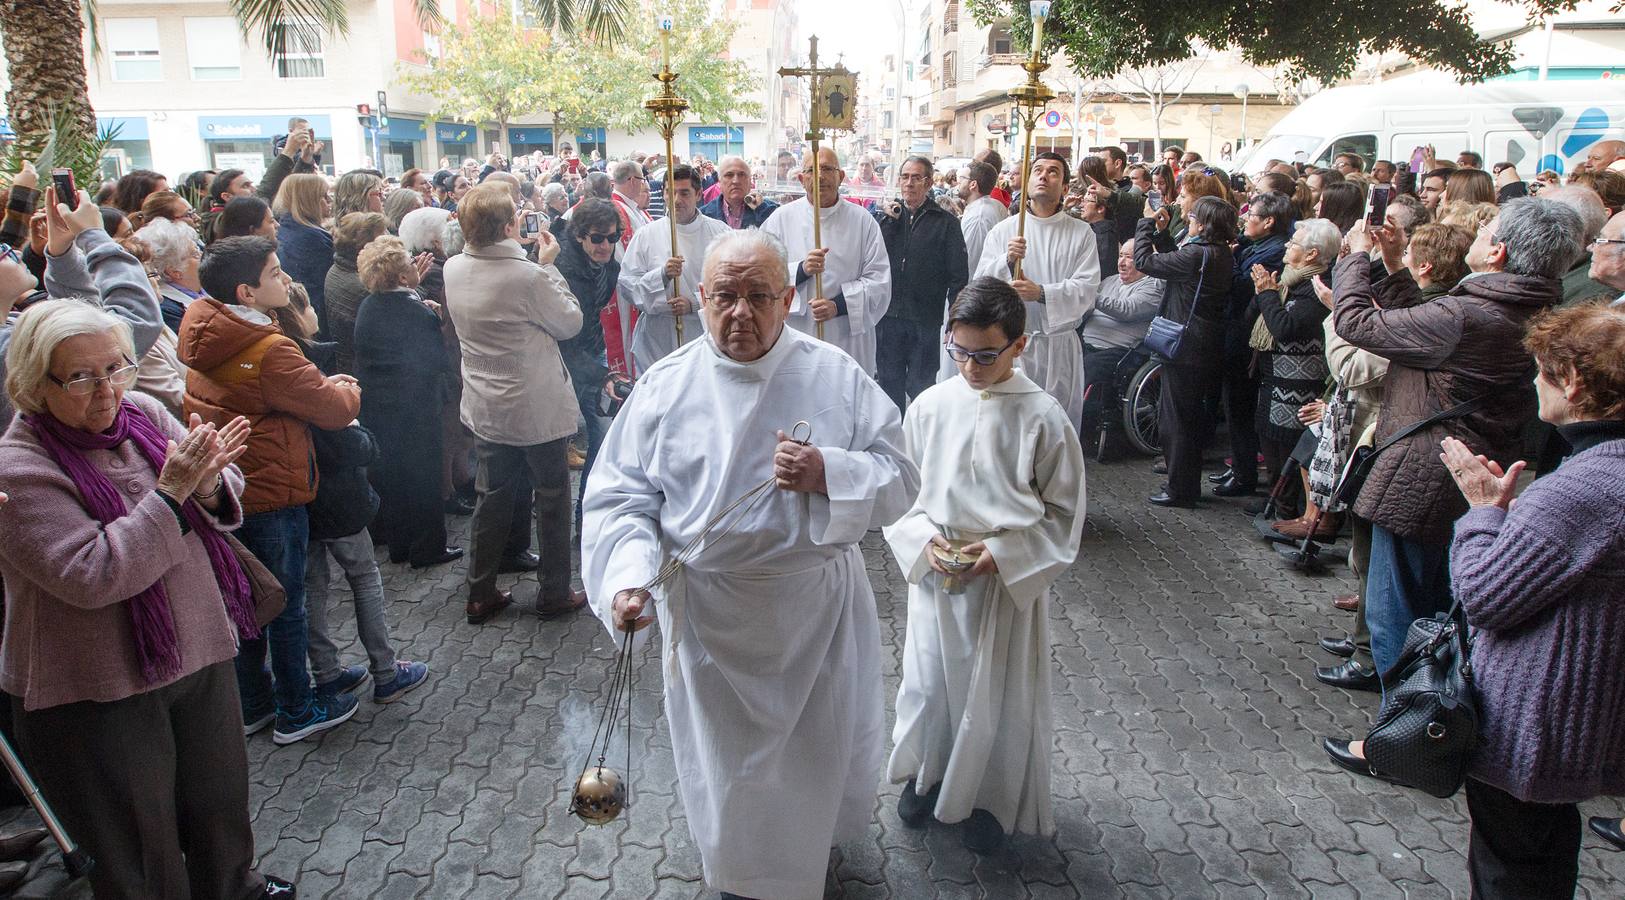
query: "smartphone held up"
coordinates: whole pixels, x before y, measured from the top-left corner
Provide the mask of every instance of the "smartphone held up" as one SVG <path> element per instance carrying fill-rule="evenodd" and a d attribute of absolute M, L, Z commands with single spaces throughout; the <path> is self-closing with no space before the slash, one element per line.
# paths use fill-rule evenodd
<path fill-rule="evenodd" d="M 70 210 L 76 209 L 79 201 L 78 194 L 73 173 L 71 169 L 60 167 L 52 169 L 52 182 L 58 202 L 66 204 Z"/>

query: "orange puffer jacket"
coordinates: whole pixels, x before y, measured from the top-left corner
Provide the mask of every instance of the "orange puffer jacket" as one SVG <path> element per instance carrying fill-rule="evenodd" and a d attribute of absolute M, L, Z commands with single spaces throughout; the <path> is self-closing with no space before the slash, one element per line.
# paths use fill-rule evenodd
<path fill-rule="evenodd" d="M 221 427 L 239 414 L 248 418 L 252 428 L 244 454 L 236 461 L 248 481 L 240 501 L 247 515 L 307 504 L 316 496 L 318 478 L 309 427 L 337 430 L 356 420 L 360 405 L 359 391 L 329 382 L 291 339 L 283 335 L 274 323 L 250 321 L 254 314 L 239 306 L 229 307 L 207 296 L 189 305 L 179 331 L 178 355 L 187 368 L 185 410 Z"/>

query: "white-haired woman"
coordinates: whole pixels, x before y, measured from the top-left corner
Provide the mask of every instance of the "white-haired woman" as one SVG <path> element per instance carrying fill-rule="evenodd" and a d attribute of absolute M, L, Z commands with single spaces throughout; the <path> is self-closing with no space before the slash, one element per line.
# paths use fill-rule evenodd
<path fill-rule="evenodd" d="M 443 457 L 441 490 L 446 514 L 469 516 L 474 509 L 474 435 L 460 421 L 459 410 L 462 391 L 460 343 L 450 314 L 441 314 L 441 330 L 447 364 L 444 378 L 445 398 L 441 426 Z M 445 307 L 444 263 L 448 258 L 461 250 L 461 230 L 449 211 L 434 206 L 412 211 L 402 220 L 399 235 L 407 253 L 414 257 L 424 253 L 431 254 L 431 262 L 417 289 L 419 296 Z"/>
<path fill-rule="evenodd" d="M 186 428 L 149 397 L 126 392 L 136 375 L 130 328 L 121 320 L 83 301 L 55 300 L 36 304 L 19 317 L 7 355 L 6 392 L 19 413 L 0 440 L 0 478 L 10 500 L 0 507 L 0 571 L 7 587 L 6 622 L 0 653 L 0 684 L 11 696 L 16 739 L 63 823 L 98 863 L 89 877 L 96 896 L 249 898 L 292 887 L 253 871 L 253 835 L 248 818 L 247 762 L 233 668 L 239 638 L 258 636 L 249 582 L 222 533 L 240 524 L 242 476 L 231 463 L 243 450 L 250 426 L 240 417 L 217 429 L 196 419 Z"/>
<path fill-rule="evenodd" d="M 160 306 L 166 328 L 178 334 L 181 319 L 186 309 L 204 293 L 197 273 L 201 257 L 195 231 L 186 225 L 165 219 L 154 219 L 134 234 L 148 246 L 152 256 L 149 270 L 158 276 L 155 283 L 160 296 Z"/>
<path fill-rule="evenodd" d="M 1323 395 L 1330 372 L 1325 357 L 1323 321 L 1330 311 L 1317 300 L 1312 278 L 1326 271 L 1336 259 L 1341 247 L 1341 234 L 1336 225 L 1325 219 L 1309 219 L 1296 222 L 1291 239 L 1285 245 L 1284 270 L 1279 276 L 1256 264 L 1250 273 L 1257 291 L 1253 303 L 1259 315 L 1250 343 L 1259 353 L 1257 368 L 1261 376 L 1255 424 L 1270 483 L 1274 482 L 1307 426 L 1298 418 L 1300 409 Z M 1307 523 L 1300 519 L 1282 523 L 1283 533 L 1292 533 L 1286 526 L 1297 528 L 1299 538 Z M 1337 527 L 1331 516 L 1322 519 L 1321 531 Z"/>

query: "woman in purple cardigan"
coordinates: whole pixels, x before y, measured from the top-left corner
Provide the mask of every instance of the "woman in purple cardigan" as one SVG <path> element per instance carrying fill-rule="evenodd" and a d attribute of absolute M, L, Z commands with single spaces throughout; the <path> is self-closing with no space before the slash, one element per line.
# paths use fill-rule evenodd
<path fill-rule="evenodd" d="M 1561 466 L 1532 484 L 1513 502 L 1521 461 L 1504 472 L 1454 439 L 1445 439 L 1441 457 L 1472 508 L 1456 522 L 1450 562 L 1453 593 L 1463 604 L 1474 640 L 1472 653 L 1481 717 L 1480 743 L 1465 790 L 1471 822 L 1469 865 L 1474 898 L 1571 898 L 1575 892 L 1581 832 L 1577 803 L 1594 797 L 1625 794 L 1625 593 L 1625 308 L 1590 305 L 1557 310 L 1533 322 L 1524 344 L 1536 357 L 1540 419 L 1556 425 L 1573 449 Z"/>
<path fill-rule="evenodd" d="M 127 391 L 138 369 L 129 326 L 107 312 L 79 300 L 51 300 L 32 305 L 18 320 L 7 353 L 5 390 L 18 412 L 0 442 L 0 560 L 6 594 L 4 636 L 0 648 L 0 687 L 10 694 L 19 748 L 69 831 L 97 862 L 89 878 L 98 897 L 208 897 L 237 900 L 290 895 L 290 884 L 253 871 L 253 837 L 248 817 L 247 765 L 233 665 L 238 639 L 258 635 L 249 583 L 223 532 L 240 524 L 242 477 L 231 463 L 241 452 L 250 428 L 241 417 L 220 429 L 198 423 L 186 429 L 154 399 Z"/>

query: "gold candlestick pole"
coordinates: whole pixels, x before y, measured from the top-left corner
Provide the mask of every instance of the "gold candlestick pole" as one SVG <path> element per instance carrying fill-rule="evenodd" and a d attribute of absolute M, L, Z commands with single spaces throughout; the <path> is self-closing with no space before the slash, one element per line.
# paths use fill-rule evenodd
<path fill-rule="evenodd" d="M 810 82 L 811 108 L 809 118 L 809 129 L 804 138 L 811 142 L 812 164 L 811 183 L 809 188 L 813 217 L 814 249 L 821 249 L 821 202 L 819 150 L 823 130 L 849 130 L 853 129 L 856 100 L 856 75 L 838 62 L 833 68 L 819 68 L 817 51 L 818 37 L 810 36 L 810 50 L 807 67 L 784 67 L 777 70 L 779 77 L 807 77 Z M 814 273 L 814 298 L 824 298 L 822 272 Z M 824 338 L 824 323 L 819 320 L 815 325 L 819 340 Z"/>
<path fill-rule="evenodd" d="M 674 172 L 676 166 L 673 148 L 673 136 L 689 105 L 685 99 L 676 95 L 673 86 L 679 75 L 671 71 L 669 61 L 669 36 L 674 23 L 670 16 L 663 16 L 659 21 L 661 37 L 661 70 L 652 75 L 662 85 L 658 94 L 645 102 L 644 106 L 652 115 L 665 142 L 666 158 L 667 163 L 664 188 L 666 217 L 670 226 L 671 257 L 679 256 L 677 224 L 673 202 Z M 676 314 L 674 318 L 677 345 L 681 347 L 685 340 L 683 314 Z M 669 284 L 669 295 L 672 300 L 678 299 L 680 286 L 679 278 L 671 278 Z"/>
<path fill-rule="evenodd" d="M 1028 74 L 1025 82 L 1007 93 L 1018 111 L 1024 128 L 1024 148 L 1022 158 L 1022 176 L 1019 188 L 1022 198 L 1018 213 L 1018 237 L 1025 237 L 1025 221 L 1030 191 L 1031 161 L 1034 131 L 1049 102 L 1055 98 L 1055 93 L 1039 79 L 1041 74 L 1050 67 L 1042 58 L 1043 29 L 1051 4 L 1046 0 L 1033 0 L 1029 5 L 1033 21 L 1033 36 L 1030 59 L 1022 64 Z M 1022 260 L 1017 260 L 1012 271 L 1013 279 L 1022 279 Z"/>

